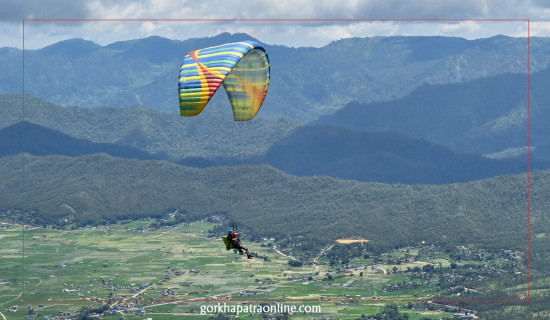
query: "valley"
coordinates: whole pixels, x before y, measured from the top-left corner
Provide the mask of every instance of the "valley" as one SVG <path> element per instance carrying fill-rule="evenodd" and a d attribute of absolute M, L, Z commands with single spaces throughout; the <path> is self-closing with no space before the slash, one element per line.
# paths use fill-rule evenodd
<path fill-rule="evenodd" d="M 337 247 L 328 248 L 314 261 L 297 268 L 289 264 L 290 259 L 274 250 L 272 240 L 267 239 L 256 242 L 245 241 L 256 256 L 252 261 L 225 250 L 219 237 L 207 236 L 216 224 L 202 221 L 175 225 L 155 230 L 149 227 L 154 220 L 139 220 L 71 231 L 25 226 L 25 252 L 24 279 L 22 279 L 22 226 L 14 224 L 0 230 L 3 279 L 0 285 L 4 299 L 0 304 L 0 310 L 11 319 L 23 319 L 32 308 L 34 314 L 53 317 L 61 310 L 74 316 L 87 310 L 103 308 L 102 316 L 108 320 L 110 315 L 122 314 L 129 319 L 152 316 L 156 319 L 172 319 L 183 313 L 198 318 L 206 318 L 214 314 L 200 315 L 198 311 L 201 305 L 216 304 L 221 301 L 233 305 L 271 303 L 295 305 L 300 304 L 321 306 L 323 315 L 351 319 L 361 318 L 361 314 L 372 314 L 382 311 L 385 305 L 396 302 L 400 313 L 407 313 L 410 319 L 431 319 L 452 318 L 454 313 L 471 311 L 442 300 L 478 299 L 492 290 L 493 281 L 505 279 L 518 285 L 505 291 L 511 300 L 525 298 L 525 267 L 523 263 L 524 253 L 509 250 L 489 251 L 473 247 L 441 247 L 420 243 L 415 246 L 361 255 L 344 262 L 335 262 Z M 25 303 L 17 300 L 24 288 Z M 18 306 L 16 311 L 7 313 L 14 305 Z M 295 315 L 309 319 L 311 315 Z"/>

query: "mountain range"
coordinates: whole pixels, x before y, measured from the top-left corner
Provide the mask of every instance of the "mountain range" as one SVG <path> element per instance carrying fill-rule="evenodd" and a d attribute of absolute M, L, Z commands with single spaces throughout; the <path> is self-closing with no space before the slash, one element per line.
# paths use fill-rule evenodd
<path fill-rule="evenodd" d="M 204 167 L 248 163 L 268 164 L 290 174 L 301 176 L 322 175 L 368 182 L 402 183 L 409 184 L 438 184 L 469 181 L 506 174 L 525 172 L 527 166 L 526 162 L 515 160 L 495 160 L 472 154 L 460 154 L 440 145 L 436 145 L 420 139 L 412 139 L 397 133 L 376 133 L 356 132 L 352 130 L 332 127 L 302 126 L 269 148 L 265 156 L 258 156 L 251 159 L 213 158 L 189 157 L 176 162 L 187 166 Z M 105 153 L 114 157 L 145 160 L 157 159 L 162 160 L 171 160 L 163 154 L 151 154 L 131 146 L 114 143 L 99 143 L 77 138 L 27 121 L 24 127 L 25 152 L 38 156 L 47 155 L 79 156 L 97 153 Z M 7 155 L 15 155 L 22 152 L 22 142 L 23 122 L 0 129 L 0 157 Z"/>
<path fill-rule="evenodd" d="M 527 236 L 527 212 L 531 213 L 532 232 L 546 240 L 548 200 L 549 171 L 533 171 L 527 184 L 526 148 L 531 148 L 531 168 L 549 168 L 545 161 L 550 159 L 550 138 L 546 124 L 549 120 L 547 84 L 550 79 L 550 44 L 548 38 L 531 38 L 531 78 L 527 79 L 526 39 L 499 37 L 474 40 L 438 37 L 401 37 L 349 39 L 334 42 L 322 48 L 293 48 L 266 45 L 271 58 L 272 80 L 266 101 L 257 118 L 244 123 L 234 123 L 228 110 L 227 98 L 219 92 L 201 115 L 190 119 L 177 115 L 176 74 L 186 51 L 250 37 L 243 34 L 222 34 L 215 37 L 177 41 L 154 37 L 101 46 L 81 39 L 67 40 L 39 50 L 25 50 L 26 96 L 21 96 L 19 88 L 21 49 L 0 48 L 0 61 L 6 70 L 0 77 L 0 186 L 0 213 L 21 207 L 23 119 L 25 124 L 25 208 L 29 224 L 58 225 L 66 220 L 78 226 L 163 215 L 177 209 L 194 219 L 217 215 L 240 222 L 255 237 L 270 236 L 285 240 L 287 246 L 303 252 L 321 249 L 318 234 L 328 234 L 327 242 L 345 236 L 368 238 L 373 245 L 396 246 L 422 241 L 483 244 L 489 246 L 524 248 Z"/>
<path fill-rule="evenodd" d="M 270 88 L 263 107 L 258 116 L 272 118 L 285 117 L 303 123 L 315 120 L 320 116 L 333 113 L 352 101 L 365 103 L 389 101 L 401 98 L 423 85 L 457 83 L 509 73 L 527 74 L 527 39 L 497 36 L 492 38 L 472 40 L 448 37 L 382 37 L 342 39 L 320 48 L 294 48 L 264 44 L 270 57 L 271 71 Z M 41 49 L 25 51 L 26 93 L 41 97 L 58 104 L 88 107 L 120 107 L 139 104 L 144 104 L 156 110 L 173 113 L 179 112 L 176 92 L 178 71 L 184 56 L 191 50 L 246 39 L 257 40 L 245 34 L 223 33 L 213 37 L 179 41 L 156 37 L 118 42 L 104 46 L 80 39 L 66 40 Z M 0 64 L 5 67 L 0 77 L 0 93 L 21 93 L 22 50 L 3 47 L 0 51 Z M 550 66 L 550 44 L 548 39 L 532 37 L 530 41 L 530 70 L 533 74 Z M 222 92 L 215 97 L 210 107 L 227 109 L 227 99 Z"/>
<path fill-rule="evenodd" d="M 248 34 L 223 34 L 213 37 L 178 41 L 157 37 L 118 42 L 104 46 L 80 39 L 66 40 L 41 49 L 25 51 L 26 92 L 63 106 L 80 105 L 79 119 L 56 115 L 30 121 L 79 138 L 87 138 L 94 142 L 127 144 L 152 154 L 162 154 L 174 161 L 196 162 L 192 159 L 204 158 L 209 163 L 214 158 L 233 163 L 232 158 L 246 159 L 264 155 L 272 144 L 288 135 L 297 126 L 305 124 L 328 125 L 363 131 L 394 131 L 442 145 L 461 152 L 481 154 L 491 158 L 508 158 L 527 159 L 528 142 L 533 159 L 550 160 L 550 139 L 545 126 L 550 119 L 546 84 L 550 79 L 550 41 L 546 38 L 530 38 L 530 64 L 531 79 L 527 80 L 526 39 L 500 36 L 484 39 L 470 40 L 448 37 L 381 37 L 344 39 L 320 48 L 294 48 L 266 45 L 271 61 L 271 80 L 268 96 L 253 126 L 234 126 L 227 116 L 229 104 L 223 92 L 216 93 L 205 112 L 224 125 L 209 128 L 218 132 L 196 130 L 206 121 L 204 116 L 184 124 L 185 120 L 170 118 L 178 109 L 174 80 L 183 56 L 192 49 L 251 38 Z M 0 62 L 6 69 L 0 77 L 0 92 L 20 92 L 22 51 L 14 48 L 0 48 Z M 125 120 L 116 124 L 106 115 L 113 115 L 122 107 Z M 21 117 L 0 123 L 5 126 L 21 121 Z M 14 109 L 6 111 L 10 120 L 20 111 Z M 28 112 L 28 117 L 35 117 L 36 112 Z M 92 131 L 104 128 L 99 135 Z M 528 80 L 530 92 L 528 109 Z M 29 101 L 28 110 L 34 102 Z"/>
<path fill-rule="evenodd" d="M 497 152 L 510 148 L 526 147 L 528 142 L 527 77 L 523 75 L 506 74 L 493 77 L 478 79 L 459 84 L 433 85 L 425 85 L 403 98 L 392 101 L 367 104 L 358 102 L 351 103 L 331 115 L 321 117 L 314 123 L 342 127 L 364 131 L 396 131 L 413 137 L 426 139 L 435 143 L 443 144 L 458 151 L 471 152 L 481 154 Z M 547 117 L 549 113 L 535 106 L 531 113 L 533 129 L 544 126 L 544 121 L 539 121 L 538 116 Z M 532 77 L 546 83 L 550 80 L 550 72 L 546 70 Z M 534 99 L 543 98 L 547 94 L 534 89 L 530 92 Z"/>

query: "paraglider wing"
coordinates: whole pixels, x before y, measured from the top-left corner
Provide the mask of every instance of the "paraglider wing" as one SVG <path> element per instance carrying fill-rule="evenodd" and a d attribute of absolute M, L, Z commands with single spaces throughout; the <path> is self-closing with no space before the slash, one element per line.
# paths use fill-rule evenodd
<path fill-rule="evenodd" d="M 244 41 L 191 51 L 185 58 L 180 69 L 179 84 L 179 96 L 180 112 L 182 116 L 195 116 L 201 112 L 222 83 L 232 105 L 234 119 L 238 121 L 246 121 L 254 117 L 259 110 L 266 96 L 270 78 L 270 71 L 269 60 L 264 48 L 251 41 Z"/>

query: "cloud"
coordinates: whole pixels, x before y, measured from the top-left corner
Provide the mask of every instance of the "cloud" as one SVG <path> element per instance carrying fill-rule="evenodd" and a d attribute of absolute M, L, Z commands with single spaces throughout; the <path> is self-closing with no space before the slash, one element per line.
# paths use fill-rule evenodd
<path fill-rule="evenodd" d="M 82 1 L 64 0 L 43 1 L 39 0 L 28 0 L 24 1 L 18 0 L 2 0 L 2 10 L 0 10 L 0 21 L 15 23 L 21 23 L 23 19 L 50 19 L 54 18 L 58 19 L 87 18 L 89 13 Z"/>
<path fill-rule="evenodd" d="M 57 0 L 50 1 L 42 0 L 3 0 L 4 10 L 0 11 L 0 27 L 11 34 L 0 34 L 0 46 L 20 46 L 21 41 L 20 32 L 8 25 L 20 25 L 22 19 L 39 18 L 83 19 L 258 19 L 264 21 L 250 22 L 213 21 L 209 22 L 157 22 L 153 21 L 131 22 L 108 21 L 72 23 L 62 22 L 42 23 L 31 21 L 25 23 L 26 48 L 37 48 L 60 40 L 71 38 L 83 38 L 103 44 L 148 36 L 153 34 L 176 39 L 210 36 L 223 32 L 245 32 L 267 43 L 294 46 L 321 46 L 340 38 L 393 35 L 448 35 L 469 38 L 487 37 L 497 34 L 517 35 L 524 23 L 518 22 L 512 28 L 504 23 L 483 23 L 475 21 L 436 23 L 377 21 L 326 21 L 326 19 L 492 19 L 514 18 L 550 19 L 550 5 L 540 0 L 523 1 L 519 0 L 424 0 L 410 1 L 394 0 L 283 0 L 273 1 L 251 0 L 226 0 L 222 2 L 211 0 L 194 1 L 188 0 L 175 1 L 171 0 L 91 0 L 87 1 Z M 296 19 L 288 22 L 265 21 L 265 19 Z M 538 32 L 542 34 L 549 34 L 542 26 Z M 301 21 L 301 19 L 320 19 L 316 21 Z"/>
<path fill-rule="evenodd" d="M 392 0 L 344 0 L 340 1 L 326 0 L 284 0 L 272 1 L 250 0 L 226 0 L 222 2 L 215 0 L 192 1 L 188 0 L 175 1 L 171 0 L 95 0 L 85 1 L 63 0 L 29 0 L 25 1 L 15 0 L 3 0 L 3 8 L 0 12 L 0 21 L 19 22 L 23 19 L 36 18 L 71 18 L 132 19 L 155 18 L 180 19 L 191 18 L 217 19 L 221 18 L 238 19 L 275 19 L 279 18 L 296 19 L 332 19 L 336 18 L 351 19 L 469 19 L 481 18 L 492 19 L 514 18 L 519 19 L 541 19 L 548 13 L 543 9 L 550 9 L 549 1 L 535 0 L 526 1 L 518 0 L 418 0 L 414 1 Z"/>
<path fill-rule="evenodd" d="M 310 28 L 306 31 L 308 39 L 317 39 L 319 43 L 327 43 L 327 41 L 332 41 L 354 37 L 364 37 L 384 35 L 394 35 L 399 34 L 400 28 L 398 24 L 390 22 L 355 22 L 357 23 L 352 23 L 333 25 L 327 25 Z"/>
<path fill-rule="evenodd" d="M 462 22 L 451 24 L 444 24 L 440 25 L 438 29 L 439 29 L 440 33 L 447 35 L 459 35 L 470 34 L 475 33 L 480 31 L 481 27 L 479 23 L 472 21 L 462 21 Z"/>
<path fill-rule="evenodd" d="M 549 37 L 550 35 L 550 22 L 532 22 L 530 25 L 530 36 Z"/>

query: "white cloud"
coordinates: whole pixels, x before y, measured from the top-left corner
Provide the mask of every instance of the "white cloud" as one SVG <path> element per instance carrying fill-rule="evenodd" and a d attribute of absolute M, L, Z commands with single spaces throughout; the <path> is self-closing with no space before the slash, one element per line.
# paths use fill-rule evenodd
<path fill-rule="evenodd" d="M 354 37 L 368 37 L 384 35 L 394 35 L 399 34 L 399 28 L 398 24 L 391 22 L 358 22 L 354 23 L 333 25 L 327 25 L 316 27 L 301 27 L 306 30 L 309 39 L 316 39 L 318 43 L 326 43 L 331 41 Z"/>
<path fill-rule="evenodd" d="M 530 36 L 549 37 L 550 35 L 550 22 L 531 22 L 530 25 Z"/>
<path fill-rule="evenodd" d="M 464 21 L 459 23 L 451 24 L 453 23 L 445 24 L 441 24 L 438 29 L 444 35 L 458 35 L 471 34 L 479 32 L 481 28 L 480 24 L 474 21 Z"/>
<path fill-rule="evenodd" d="M 152 21 L 144 21 L 146 22 L 142 22 L 138 32 L 144 36 L 148 36 L 162 34 L 164 37 L 171 38 L 174 36 L 173 30 L 174 28 L 165 23 L 161 23 Z"/>
<path fill-rule="evenodd" d="M 154 33 L 154 32 L 157 28 L 156 24 L 150 21 L 146 21 L 141 24 L 140 32 L 150 35 Z"/>

